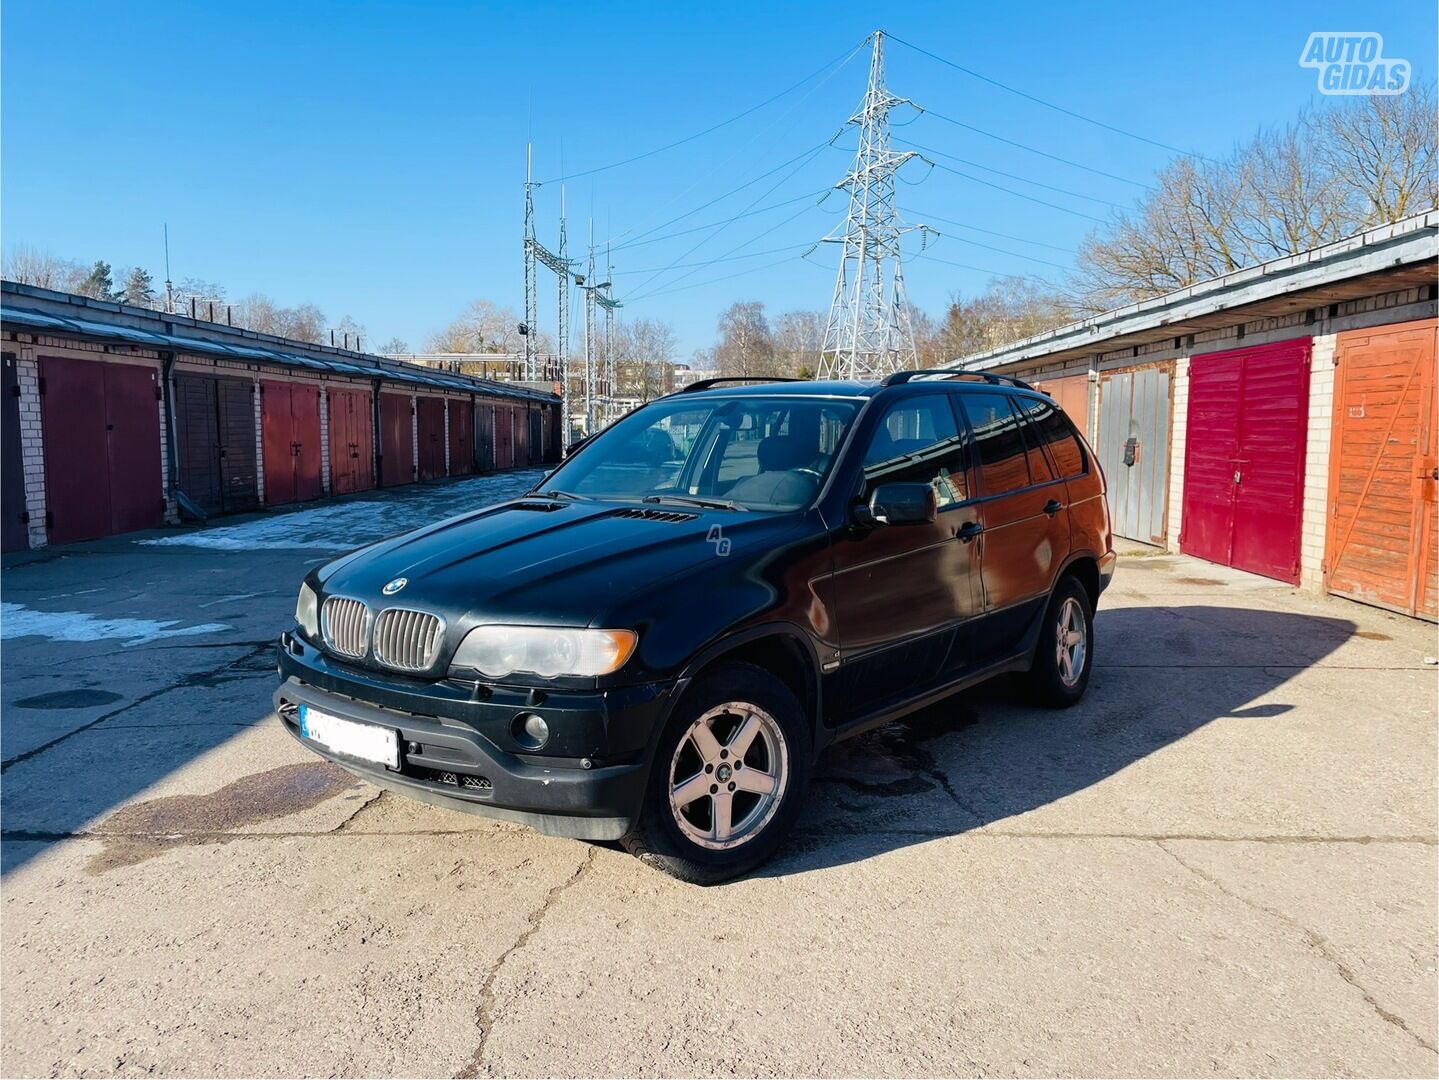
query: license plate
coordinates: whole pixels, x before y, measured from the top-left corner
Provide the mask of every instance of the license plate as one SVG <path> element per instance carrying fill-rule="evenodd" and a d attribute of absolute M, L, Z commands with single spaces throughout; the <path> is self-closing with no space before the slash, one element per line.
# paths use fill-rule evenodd
<path fill-rule="evenodd" d="M 335 716 L 302 704 L 299 709 L 300 729 L 302 736 L 339 755 L 367 762 L 382 764 L 390 768 L 398 768 L 398 736 L 395 730 L 370 724 L 356 722 Z"/>

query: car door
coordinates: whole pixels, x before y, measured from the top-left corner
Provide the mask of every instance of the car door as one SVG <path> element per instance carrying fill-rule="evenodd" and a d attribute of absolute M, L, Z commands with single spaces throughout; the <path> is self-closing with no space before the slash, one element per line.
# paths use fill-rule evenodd
<path fill-rule="evenodd" d="M 940 391 L 898 399 L 888 407 L 864 444 L 862 476 L 854 500 L 867 500 L 877 484 L 920 481 L 934 486 L 939 507 L 934 523 L 864 526 L 854 522 L 838 530 L 833 549 L 841 663 L 838 698 L 844 718 L 854 718 L 939 679 L 947 669 L 956 627 L 979 613 L 980 596 L 975 579 L 975 545 L 959 537 L 963 523 L 974 521 L 967 442 L 948 393 Z"/>
<path fill-rule="evenodd" d="M 977 462 L 978 511 L 983 529 L 978 543 L 984 614 L 981 631 L 974 636 L 976 660 L 985 663 L 1013 656 L 1039 607 L 1045 603 L 1059 567 L 1067 557 L 1070 543 L 1066 484 L 1056 474 L 1034 432 L 1026 430 L 1019 402 L 1007 391 L 960 390 L 959 399 L 970 430 Z"/>

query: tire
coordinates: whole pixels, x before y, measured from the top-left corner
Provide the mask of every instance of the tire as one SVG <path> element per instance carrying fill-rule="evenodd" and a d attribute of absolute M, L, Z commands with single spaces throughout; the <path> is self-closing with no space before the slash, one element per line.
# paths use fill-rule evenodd
<path fill-rule="evenodd" d="M 811 768 L 811 737 L 808 717 L 790 689 L 770 672 L 750 664 L 734 663 L 703 674 L 691 685 L 673 711 L 657 744 L 642 810 L 634 827 L 620 842 L 631 854 L 683 881 L 712 885 L 742 875 L 770 858 L 792 827 L 803 803 Z M 731 750 L 741 739 L 748 744 L 743 756 L 737 758 Z"/>
<path fill-rule="evenodd" d="M 1076 578 L 1067 575 L 1059 581 L 1052 594 L 1041 628 L 1034 661 L 1029 676 L 1029 690 L 1036 703 L 1052 708 L 1067 708 L 1080 701 L 1086 690 L 1093 664 L 1093 611 L 1088 593 Z M 1076 643 L 1073 636 L 1076 632 L 1081 636 Z M 1066 644 L 1061 644 L 1061 635 L 1065 635 Z"/>

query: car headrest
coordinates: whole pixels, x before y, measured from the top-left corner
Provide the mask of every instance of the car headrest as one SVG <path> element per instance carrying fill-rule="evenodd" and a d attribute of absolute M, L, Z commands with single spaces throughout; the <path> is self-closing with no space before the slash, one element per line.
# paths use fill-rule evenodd
<path fill-rule="evenodd" d="M 764 438 L 757 447 L 757 457 L 762 472 L 786 471 L 801 468 L 810 462 L 815 456 L 815 447 L 795 436 L 787 435 L 777 435 Z"/>

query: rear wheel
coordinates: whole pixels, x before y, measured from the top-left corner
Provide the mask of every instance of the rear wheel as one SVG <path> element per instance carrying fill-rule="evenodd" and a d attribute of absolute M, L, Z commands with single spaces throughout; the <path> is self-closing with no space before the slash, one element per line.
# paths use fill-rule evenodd
<path fill-rule="evenodd" d="M 1030 689 L 1038 703 L 1059 709 L 1073 705 L 1082 698 L 1089 680 L 1093 655 L 1092 610 L 1088 594 L 1081 583 L 1073 577 L 1065 577 L 1056 585 L 1045 616 L 1030 677 Z"/>
<path fill-rule="evenodd" d="M 809 775 L 810 741 L 807 720 L 792 692 L 771 673 L 748 664 L 734 664 L 702 676 L 692 685 L 672 715 L 658 746 L 640 819 L 622 842 L 631 853 L 683 880 L 703 884 L 717 883 L 747 872 L 773 854 L 798 813 Z"/>

